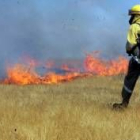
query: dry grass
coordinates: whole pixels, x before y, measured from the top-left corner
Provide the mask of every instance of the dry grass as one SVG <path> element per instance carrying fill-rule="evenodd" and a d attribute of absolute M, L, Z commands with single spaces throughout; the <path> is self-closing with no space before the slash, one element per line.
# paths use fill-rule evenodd
<path fill-rule="evenodd" d="M 131 100 L 129 108 L 126 110 L 121 112 L 112 110 L 109 104 L 120 100 L 120 95 L 121 89 L 123 82 L 123 77 L 90 77 L 92 78 L 80 79 L 76 80 L 72 82 L 55 85 L 38 85 L 26 86 L 0 85 L 0 140 L 140 140 L 140 98 L 138 92 L 138 87 L 136 88 Z"/>

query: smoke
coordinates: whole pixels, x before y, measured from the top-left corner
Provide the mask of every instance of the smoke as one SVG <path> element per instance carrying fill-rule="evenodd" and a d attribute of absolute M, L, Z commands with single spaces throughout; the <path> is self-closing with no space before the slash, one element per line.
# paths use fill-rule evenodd
<path fill-rule="evenodd" d="M 9 63 L 16 63 L 21 58 L 25 56 L 29 56 L 39 60 L 54 59 L 62 59 L 69 58 L 82 59 L 84 56 L 84 52 L 88 52 L 92 51 L 97 50 L 101 51 L 103 56 L 108 57 L 114 57 L 124 54 L 124 47 L 126 39 L 127 19 L 125 18 L 124 11 L 121 13 L 119 10 L 119 4 L 117 9 L 111 8 L 114 2 L 110 2 L 107 4 L 100 0 L 62 0 L 61 2 L 56 0 L 53 1 L 49 0 L 48 1 L 42 0 L 27 0 L 29 1 L 21 0 L 1 0 L 0 3 L 0 61 L 1 71 L 0 73 L 4 73 L 5 64 Z"/>

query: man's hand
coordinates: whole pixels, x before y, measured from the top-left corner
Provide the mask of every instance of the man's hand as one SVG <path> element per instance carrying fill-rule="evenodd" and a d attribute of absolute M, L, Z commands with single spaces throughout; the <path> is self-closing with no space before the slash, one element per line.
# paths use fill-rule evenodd
<path fill-rule="evenodd" d="M 134 50 L 136 49 L 137 45 L 134 45 L 130 44 L 127 40 L 126 47 L 126 52 L 129 56 L 134 55 Z"/>
<path fill-rule="evenodd" d="M 133 53 L 130 49 L 129 52 L 127 49 L 126 52 L 130 57 Z"/>

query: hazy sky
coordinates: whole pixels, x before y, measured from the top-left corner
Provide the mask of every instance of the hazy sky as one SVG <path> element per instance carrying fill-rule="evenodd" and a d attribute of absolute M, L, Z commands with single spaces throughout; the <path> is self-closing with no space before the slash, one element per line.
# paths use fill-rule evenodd
<path fill-rule="evenodd" d="M 44 60 L 48 58 L 84 58 L 84 52 L 90 52 L 96 50 L 101 51 L 104 56 L 113 57 L 119 55 L 124 55 L 125 51 L 124 49 L 126 40 L 126 36 L 128 28 L 128 10 L 134 5 L 140 2 L 137 0 L 130 1 L 126 0 L 119 0 L 115 1 L 109 0 L 47 0 L 0 0 L 0 62 L 2 67 L 5 62 L 12 61 L 16 61 L 20 58 L 24 56 L 30 56 L 35 58 Z"/>

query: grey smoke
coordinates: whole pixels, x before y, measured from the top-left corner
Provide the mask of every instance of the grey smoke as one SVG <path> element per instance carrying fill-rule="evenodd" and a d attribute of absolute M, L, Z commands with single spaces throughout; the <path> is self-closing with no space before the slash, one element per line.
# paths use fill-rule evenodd
<path fill-rule="evenodd" d="M 42 0 L 38 1 L 39 0 L 1 0 L 0 3 L 0 68 L 1 72 L 0 73 L 4 74 L 5 64 L 9 63 L 17 63 L 20 58 L 24 56 L 29 56 L 39 60 L 54 59 L 67 59 L 69 58 L 80 59 L 84 58 L 84 52 L 88 52 L 92 51 L 97 50 L 101 51 L 103 56 L 110 58 L 115 57 L 119 55 L 124 55 L 124 48 L 126 35 L 126 31 L 127 27 L 126 19 L 123 12 L 118 14 L 116 10 L 112 15 L 113 9 L 104 6 L 104 2 L 97 0 L 67 0 L 69 1 L 62 0 L 61 3 L 56 0 L 54 2 Z"/>

